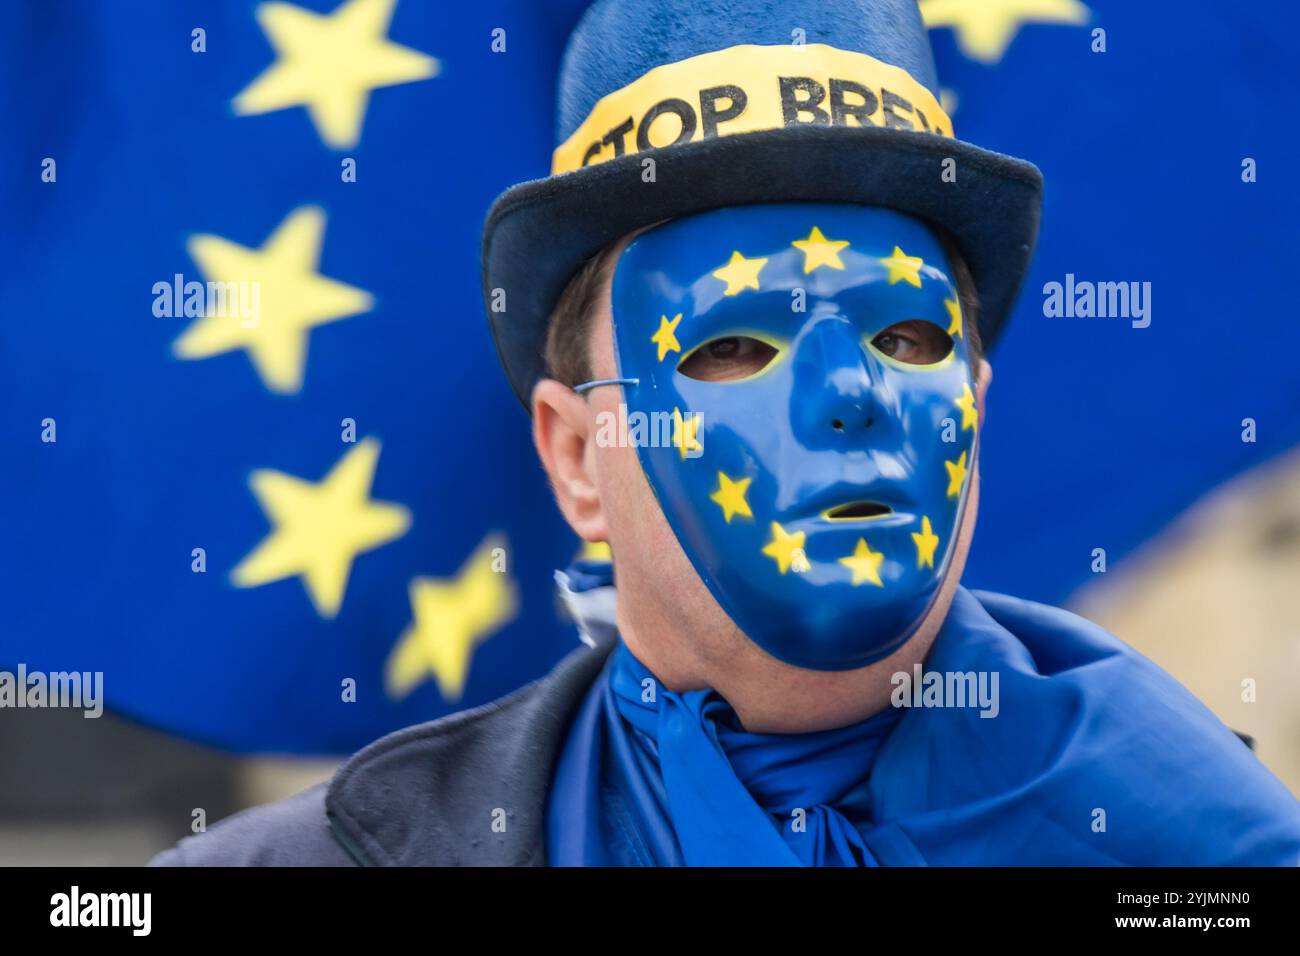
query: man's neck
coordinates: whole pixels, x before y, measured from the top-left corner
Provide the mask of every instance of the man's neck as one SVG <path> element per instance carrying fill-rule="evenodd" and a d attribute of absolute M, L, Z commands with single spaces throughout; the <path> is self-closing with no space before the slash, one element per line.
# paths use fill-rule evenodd
<path fill-rule="evenodd" d="M 948 613 L 958 582 L 955 578 L 945 582 L 936 601 L 911 638 L 890 656 L 865 667 L 844 671 L 823 671 L 794 667 L 771 657 L 737 631 L 731 652 L 708 661 L 697 655 L 676 653 L 666 641 L 643 642 L 633 622 L 626 621 L 620 607 L 619 632 L 631 651 L 669 690 L 684 691 L 709 687 L 721 694 L 733 708 L 746 730 L 757 733 L 803 733 L 842 727 L 864 720 L 888 708 L 895 686 L 894 675 L 901 672 L 911 674 L 915 665 L 923 662 Z"/>

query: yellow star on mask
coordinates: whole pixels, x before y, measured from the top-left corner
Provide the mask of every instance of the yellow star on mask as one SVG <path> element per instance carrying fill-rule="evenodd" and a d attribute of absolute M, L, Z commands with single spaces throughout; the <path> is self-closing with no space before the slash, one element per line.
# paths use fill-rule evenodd
<path fill-rule="evenodd" d="M 326 16 L 283 2 L 265 2 L 256 7 L 256 16 L 278 59 L 236 97 L 232 106 L 238 115 L 262 114 L 304 104 L 323 141 L 334 150 L 354 147 L 359 140 L 371 90 L 426 79 L 439 73 L 439 60 L 390 41 L 386 36 L 396 0 L 349 0 Z"/>
<path fill-rule="evenodd" d="M 380 451 L 379 442 L 367 438 L 344 456 L 321 482 L 313 483 L 275 470 L 256 470 L 250 478 L 251 488 L 274 529 L 232 572 L 233 583 L 240 587 L 253 587 L 299 575 L 320 617 L 334 618 L 341 606 L 352 564 L 356 556 L 403 536 L 410 526 L 410 511 L 399 505 L 368 499 Z"/>
<path fill-rule="evenodd" d="M 1091 14 L 1089 8 L 1077 0 L 921 0 L 920 10 L 927 28 L 950 27 L 956 31 L 958 45 L 966 56 L 984 63 L 993 63 L 1000 60 L 1023 23 L 1047 23 L 1082 24 L 1087 22 Z"/>
<path fill-rule="evenodd" d="M 847 557 L 840 558 L 838 562 L 849 568 L 852 573 L 852 584 L 856 586 L 864 582 L 869 582 L 877 586 L 884 587 L 883 583 L 879 575 L 879 567 L 884 557 L 883 553 L 873 552 L 863 537 L 859 538 L 853 554 Z"/>
<path fill-rule="evenodd" d="M 968 384 L 963 383 L 963 395 L 954 401 L 955 406 L 962 411 L 962 419 L 961 430 L 973 429 L 978 424 L 978 410 L 975 404 L 975 399 Z"/>
<path fill-rule="evenodd" d="M 780 573 L 785 574 L 790 569 L 791 563 L 797 555 L 802 554 L 806 533 L 801 531 L 790 535 L 775 520 L 771 524 L 772 540 L 762 548 L 762 553 L 776 561 Z"/>
<path fill-rule="evenodd" d="M 675 330 L 682 318 L 682 314 L 678 313 L 671 321 L 665 316 L 661 316 L 661 324 L 658 330 L 651 338 L 651 342 L 658 346 L 658 359 L 661 363 L 669 351 L 681 352 L 681 348 L 675 336 Z"/>
<path fill-rule="evenodd" d="M 301 390 L 310 328 L 370 310 L 374 302 L 369 293 L 316 273 L 325 225 L 325 214 L 317 207 L 302 207 L 289 215 L 259 249 L 250 249 L 213 235 L 196 235 L 189 241 L 188 250 L 209 283 L 224 283 L 227 289 L 247 288 L 256 307 L 248 317 L 238 314 L 228 293 L 224 310 L 210 303 L 207 314 L 193 323 L 173 344 L 173 352 L 182 359 L 200 359 L 238 349 L 246 350 L 267 389 L 283 394 Z"/>
<path fill-rule="evenodd" d="M 738 514 L 744 517 L 752 517 L 752 512 L 746 500 L 747 490 L 753 479 L 749 477 L 733 480 L 719 470 L 718 474 L 719 484 L 718 489 L 709 497 L 723 509 L 725 522 L 729 524 L 733 516 Z"/>
<path fill-rule="evenodd" d="M 888 284 L 893 285 L 900 281 L 904 281 L 915 287 L 920 288 L 922 284 L 920 270 L 924 265 L 923 258 L 908 256 L 896 245 L 891 256 L 880 260 L 886 267 L 888 271 Z"/>
<path fill-rule="evenodd" d="M 504 539 L 490 537 L 484 540 L 451 580 L 419 577 L 408 585 L 413 620 L 400 637 L 386 662 L 385 685 L 390 698 L 401 700 L 430 675 L 436 680 L 442 699 L 454 702 L 462 696 L 474 648 L 515 617 L 518 607 L 517 588 L 504 571 Z"/>
<path fill-rule="evenodd" d="M 792 245 L 800 250 L 805 255 L 803 271 L 806 275 L 817 268 L 823 266 L 843 271 L 845 266 L 840 257 L 840 252 L 851 244 L 847 241 L 831 240 L 826 238 L 818 227 L 814 226 L 806 239 L 793 241 Z"/>
<path fill-rule="evenodd" d="M 748 287 L 755 290 L 760 289 L 758 275 L 769 259 L 765 258 L 746 259 L 739 251 L 733 251 L 731 258 L 726 265 L 713 271 L 711 275 L 726 283 L 725 296 L 735 296 Z"/>
<path fill-rule="evenodd" d="M 960 304 L 957 299 L 946 299 L 944 303 L 950 317 L 950 324 L 947 330 L 947 334 L 951 337 L 955 338 L 963 336 L 963 318 Z"/>
<path fill-rule="evenodd" d="M 934 554 L 939 541 L 938 536 L 933 534 L 931 523 L 928 516 L 923 516 L 921 532 L 910 534 L 917 548 L 917 569 L 928 567 L 934 569 Z"/>
<path fill-rule="evenodd" d="M 948 474 L 949 480 L 947 491 L 947 498 L 955 498 L 959 495 L 966 476 L 967 470 L 966 464 L 967 452 L 962 452 L 956 463 L 944 461 L 944 464 Z"/>
<path fill-rule="evenodd" d="M 682 459 L 686 459 L 689 452 L 696 451 L 702 452 L 702 445 L 698 439 L 698 431 L 702 420 L 698 414 L 692 414 L 685 419 L 678 408 L 673 409 L 673 432 L 672 445 L 678 449 Z"/>

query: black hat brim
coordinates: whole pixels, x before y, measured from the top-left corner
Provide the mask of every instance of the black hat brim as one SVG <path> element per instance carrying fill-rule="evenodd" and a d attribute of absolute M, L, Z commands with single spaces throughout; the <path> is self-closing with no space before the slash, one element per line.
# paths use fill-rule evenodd
<path fill-rule="evenodd" d="M 586 260 L 620 237 L 655 222 L 722 207 L 769 202 L 839 202 L 888 207 L 942 226 L 956 238 L 974 279 L 980 297 L 979 332 L 986 349 L 996 342 L 1025 276 L 1037 238 L 1043 176 L 1032 163 L 932 134 L 876 127 L 831 127 L 807 125 L 716 138 L 630 154 L 593 166 L 515 186 L 498 197 L 486 220 L 482 251 L 484 295 L 498 355 L 516 394 L 527 409 L 534 384 L 545 374 L 543 351 L 550 313 L 568 281 Z M 643 181 L 643 162 L 649 157 L 655 160 L 654 182 Z M 504 310 L 493 311 L 495 289 L 504 290 Z M 951 176 L 944 177 L 944 158 L 955 159 Z"/>

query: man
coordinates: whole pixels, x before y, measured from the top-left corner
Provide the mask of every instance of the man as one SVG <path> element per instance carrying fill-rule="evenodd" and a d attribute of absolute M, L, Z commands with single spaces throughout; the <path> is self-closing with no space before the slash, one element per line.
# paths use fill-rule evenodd
<path fill-rule="evenodd" d="M 585 541 L 609 546 L 616 587 L 603 565 L 585 564 L 557 577 L 589 643 L 542 680 L 493 704 L 389 735 L 351 758 L 328 785 L 234 818 L 164 854 L 159 863 L 682 865 L 1249 864 L 1300 863 L 1300 805 L 1235 736 L 1171 678 L 1108 634 L 1067 612 L 959 587 L 979 502 L 979 438 L 992 371 L 984 356 L 1006 319 L 1035 242 L 1042 180 L 1034 166 L 957 141 L 939 101 L 926 34 L 912 0 L 652 0 L 598 0 L 574 33 L 562 69 L 554 176 L 507 191 L 490 212 L 484 235 L 484 289 L 506 376 L 533 415 L 535 444 L 566 519 Z"/>

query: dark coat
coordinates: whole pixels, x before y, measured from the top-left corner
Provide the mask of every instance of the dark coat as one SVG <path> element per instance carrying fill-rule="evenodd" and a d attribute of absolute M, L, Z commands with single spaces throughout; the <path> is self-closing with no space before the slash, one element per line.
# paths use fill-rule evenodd
<path fill-rule="evenodd" d="M 497 701 L 386 735 L 350 757 L 330 780 L 283 801 L 246 810 L 216 824 L 210 831 L 186 838 L 151 861 L 153 866 L 545 865 L 547 800 L 553 771 L 569 725 L 613 645 L 604 642 L 597 648 L 582 647 L 568 655 L 546 676 Z"/>

